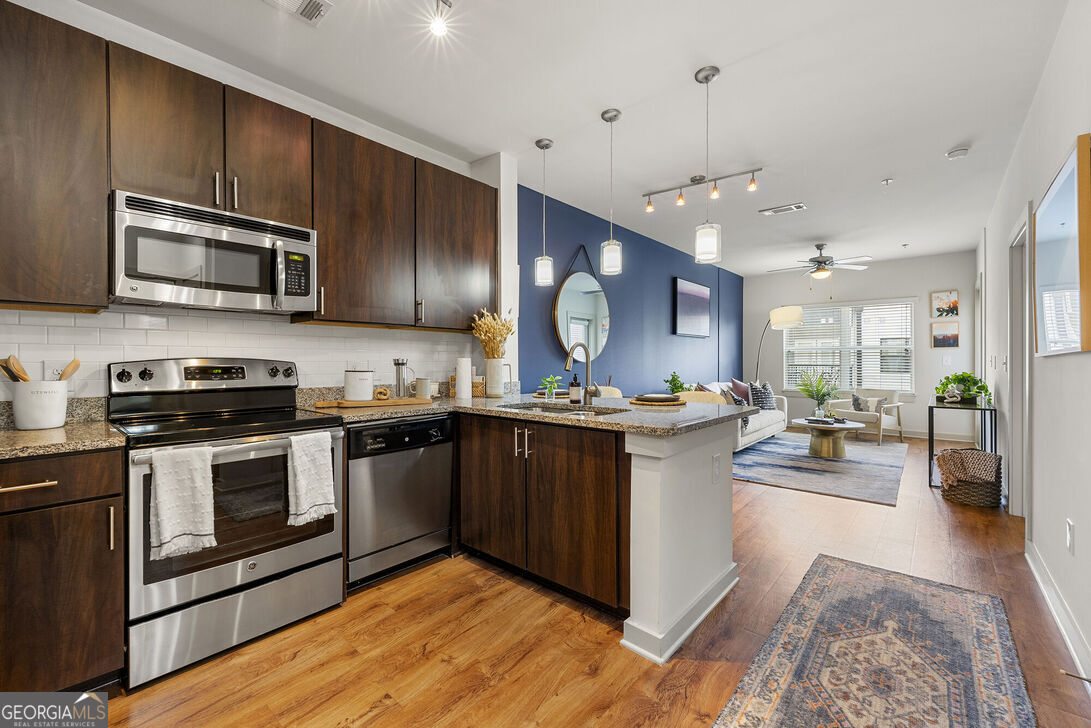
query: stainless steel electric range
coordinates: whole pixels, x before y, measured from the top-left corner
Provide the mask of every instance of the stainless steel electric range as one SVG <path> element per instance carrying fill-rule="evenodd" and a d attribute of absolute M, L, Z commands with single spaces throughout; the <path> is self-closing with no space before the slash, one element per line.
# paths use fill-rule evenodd
<path fill-rule="evenodd" d="M 168 359 L 116 363 L 109 366 L 108 420 L 128 437 L 127 509 L 128 559 L 128 686 L 133 687 L 336 604 L 343 600 L 342 519 L 342 418 L 295 408 L 295 391 L 298 381 L 293 362 L 244 359 Z M 150 558 L 149 517 L 153 454 L 159 450 L 211 445 L 216 547 L 157 561 Z M 333 472 L 338 512 L 302 526 L 288 526 L 288 456 L 291 435 L 316 431 L 331 432 Z"/>

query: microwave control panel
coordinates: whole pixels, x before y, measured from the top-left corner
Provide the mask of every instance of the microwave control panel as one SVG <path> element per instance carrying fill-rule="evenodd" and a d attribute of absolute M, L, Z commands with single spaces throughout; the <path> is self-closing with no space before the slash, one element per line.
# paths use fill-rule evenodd
<path fill-rule="evenodd" d="M 284 267 L 286 275 L 285 286 L 285 296 L 309 296 L 311 287 L 310 274 L 310 256 L 304 253 L 284 252 Z"/>

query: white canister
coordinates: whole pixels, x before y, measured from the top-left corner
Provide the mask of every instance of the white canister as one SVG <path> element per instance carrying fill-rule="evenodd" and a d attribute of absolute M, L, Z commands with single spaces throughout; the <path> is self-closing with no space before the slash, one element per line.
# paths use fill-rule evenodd
<path fill-rule="evenodd" d="M 31 382 L 13 382 L 14 392 L 13 404 L 15 427 L 20 430 L 31 430 L 55 428 L 64 426 L 66 418 L 68 381 L 31 381 Z"/>
<path fill-rule="evenodd" d="M 344 399 L 351 401 L 368 401 L 373 399 L 374 385 L 374 370 L 346 370 L 344 376 Z"/>
<path fill-rule="evenodd" d="M 457 399 L 472 399 L 472 370 L 470 358 L 456 358 L 456 376 L 454 397 Z"/>

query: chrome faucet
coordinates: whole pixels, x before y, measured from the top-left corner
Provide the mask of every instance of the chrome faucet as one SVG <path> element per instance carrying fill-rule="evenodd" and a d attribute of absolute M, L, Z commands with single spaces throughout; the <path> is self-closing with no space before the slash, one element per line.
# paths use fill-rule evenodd
<path fill-rule="evenodd" d="M 564 371 L 571 371 L 574 357 L 573 354 L 577 348 L 582 348 L 585 353 L 585 361 L 586 369 L 583 396 L 583 405 L 592 405 L 592 397 L 590 389 L 591 376 L 590 369 L 591 354 L 587 346 L 582 342 L 577 342 L 569 348 L 567 358 L 564 367 Z"/>

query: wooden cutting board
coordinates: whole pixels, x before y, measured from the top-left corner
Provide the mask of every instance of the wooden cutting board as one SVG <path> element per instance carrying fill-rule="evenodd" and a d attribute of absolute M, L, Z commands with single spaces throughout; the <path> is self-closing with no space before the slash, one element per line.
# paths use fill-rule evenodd
<path fill-rule="evenodd" d="M 315 407 L 320 408 L 351 408 L 374 407 L 415 405 L 431 405 L 433 401 L 429 398 L 402 398 L 398 399 L 390 398 L 392 399 L 380 400 L 376 399 L 363 401 L 340 400 L 334 401 L 319 401 L 315 403 Z"/>
<path fill-rule="evenodd" d="M 628 400 L 631 404 L 645 406 L 673 406 L 675 407 L 686 406 L 686 400 L 666 401 L 659 402 L 653 401 L 643 401 L 633 398 Z"/>

